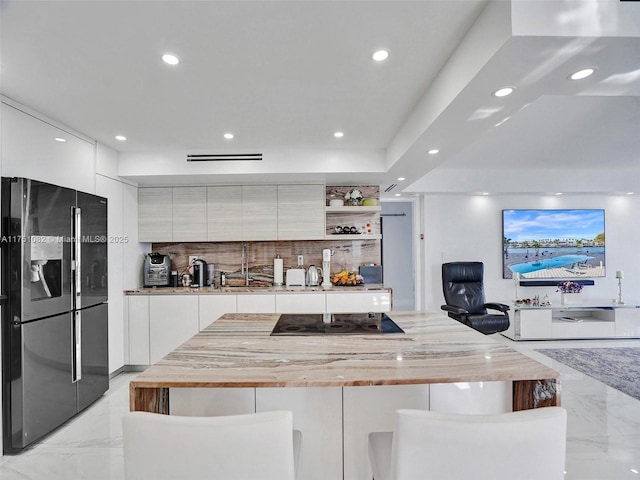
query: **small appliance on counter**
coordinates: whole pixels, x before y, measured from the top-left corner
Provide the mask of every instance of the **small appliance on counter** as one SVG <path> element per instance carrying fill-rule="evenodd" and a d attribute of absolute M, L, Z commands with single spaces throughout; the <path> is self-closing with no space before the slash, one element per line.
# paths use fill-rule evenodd
<path fill-rule="evenodd" d="M 331 282 L 330 267 L 331 254 L 332 254 L 330 249 L 322 249 L 322 272 L 323 276 L 322 287 L 326 288 L 330 288 L 332 286 Z"/>
<path fill-rule="evenodd" d="M 208 279 L 208 270 L 207 263 L 203 260 L 199 259 L 195 259 L 192 263 L 193 269 L 193 281 L 191 286 L 195 288 L 206 287 Z"/>
<path fill-rule="evenodd" d="M 307 286 L 318 286 L 319 284 L 319 277 L 320 275 L 317 268 L 313 265 L 308 266 L 307 274 L 307 278 L 306 282 Z"/>
<path fill-rule="evenodd" d="M 359 267 L 359 272 L 362 277 L 365 284 L 370 284 L 372 283 L 379 284 L 383 283 L 382 266 L 378 265 L 365 265 Z"/>
<path fill-rule="evenodd" d="M 171 286 L 171 258 L 167 255 L 154 252 L 146 254 L 143 270 L 144 270 L 143 281 L 144 287 L 163 286 Z"/>
<path fill-rule="evenodd" d="M 305 269 L 288 269 L 286 272 L 286 287 L 294 286 L 298 286 L 305 287 Z"/>

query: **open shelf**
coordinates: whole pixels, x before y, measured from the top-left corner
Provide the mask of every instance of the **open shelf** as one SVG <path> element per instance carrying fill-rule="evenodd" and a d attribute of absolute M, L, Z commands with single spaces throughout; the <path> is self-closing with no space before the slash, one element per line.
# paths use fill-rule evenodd
<path fill-rule="evenodd" d="M 328 234 L 324 236 L 326 240 L 378 240 L 382 238 L 382 234 Z"/>
<path fill-rule="evenodd" d="M 328 213 L 372 213 L 381 211 L 381 206 L 326 206 L 324 210 Z"/>

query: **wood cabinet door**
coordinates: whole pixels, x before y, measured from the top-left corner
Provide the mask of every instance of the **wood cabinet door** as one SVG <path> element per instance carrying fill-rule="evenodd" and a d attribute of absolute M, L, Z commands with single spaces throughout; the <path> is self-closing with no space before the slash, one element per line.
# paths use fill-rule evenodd
<path fill-rule="evenodd" d="M 325 197 L 324 186 L 311 184 L 303 185 L 278 185 L 278 240 L 315 240 L 324 239 L 325 233 Z"/>
<path fill-rule="evenodd" d="M 173 242 L 203 241 L 207 240 L 207 187 L 173 187 L 172 192 L 173 232 Z"/>
<path fill-rule="evenodd" d="M 154 187 L 152 188 L 138 188 L 138 240 L 141 242 L 162 242 L 173 241 L 172 187 Z"/>
<path fill-rule="evenodd" d="M 263 240 L 277 240 L 277 221 L 278 209 L 277 204 L 278 190 L 276 185 L 262 185 L 258 186 L 242 186 L 242 239 L 258 241 Z"/>
<path fill-rule="evenodd" d="M 242 186 L 212 186 L 207 188 L 207 237 L 208 241 L 238 241 L 242 240 Z"/>

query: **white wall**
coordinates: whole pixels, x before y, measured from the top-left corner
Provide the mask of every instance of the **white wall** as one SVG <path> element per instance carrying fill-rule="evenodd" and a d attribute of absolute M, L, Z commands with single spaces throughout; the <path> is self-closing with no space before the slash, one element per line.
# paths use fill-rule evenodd
<path fill-rule="evenodd" d="M 123 289 L 139 287 L 144 245 L 137 242 L 137 187 L 125 182 L 116 175 L 118 167 L 118 152 L 24 106 L 3 97 L 2 108 L 0 174 L 4 176 L 15 176 L 32 178 L 102 196 L 108 198 L 109 312 L 109 370 L 111 374 L 124 365 L 125 338 L 124 303 Z M 63 143 L 54 141 L 54 137 L 64 137 L 67 141 Z"/>
<path fill-rule="evenodd" d="M 595 278 L 595 286 L 584 287 L 583 295 L 586 299 L 601 300 L 609 302 L 618 295 L 615 270 L 624 270 L 623 292 L 627 303 L 640 302 L 640 296 L 636 293 L 640 287 L 640 250 L 636 246 L 640 230 L 638 219 L 640 200 L 639 196 L 591 194 L 556 196 L 554 195 L 518 195 L 473 196 L 467 195 L 426 195 L 423 200 L 425 242 L 423 246 L 425 275 L 424 293 L 426 310 L 438 310 L 444 302 L 441 281 L 441 263 L 453 261 L 481 261 L 485 263 L 485 287 L 487 300 L 510 304 L 515 294 L 514 281 L 502 278 L 502 209 L 550 208 L 584 208 L 605 209 L 606 261 L 607 277 Z M 537 294 L 541 295 L 548 294 L 552 303 L 560 303 L 559 295 L 554 287 L 522 287 L 519 292 L 521 297 L 530 298 Z"/>
<path fill-rule="evenodd" d="M 30 178 L 95 194 L 95 142 L 68 128 L 64 127 L 52 120 L 37 118 L 35 112 L 7 100 L 3 99 L 2 108 L 2 124 L 1 129 L 2 157 L 0 167 L 2 175 Z M 65 142 L 56 142 L 55 137 L 64 138 Z"/>

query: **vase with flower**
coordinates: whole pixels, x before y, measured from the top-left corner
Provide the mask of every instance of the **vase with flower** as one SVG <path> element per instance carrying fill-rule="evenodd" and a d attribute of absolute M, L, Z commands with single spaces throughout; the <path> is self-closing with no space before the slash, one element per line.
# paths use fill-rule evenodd
<path fill-rule="evenodd" d="M 581 303 L 581 293 L 583 285 L 577 282 L 571 281 L 565 281 L 557 284 L 557 289 L 561 294 L 561 304 L 566 305 L 577 304 Z"/>
<path fill-rule="evenodd" d="M 345 202 L 347 205 L 358 206 L 363 199 L 363 196 L 361 191 L 355 188 L 350 190 L 345 194 Z"/>

